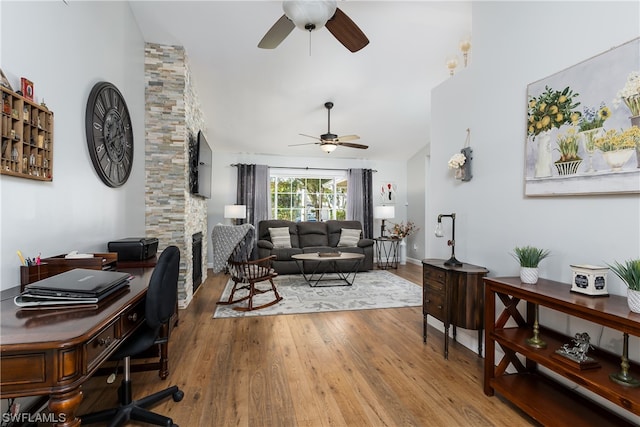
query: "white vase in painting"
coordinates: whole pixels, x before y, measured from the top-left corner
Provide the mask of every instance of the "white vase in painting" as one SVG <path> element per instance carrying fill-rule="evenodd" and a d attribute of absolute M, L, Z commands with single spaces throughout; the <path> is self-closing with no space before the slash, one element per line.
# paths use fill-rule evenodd
<path fill-rule="evenodd" d="M 640 128 L 640 115 L 638 115 L 630 117 L 631 125 Z M 640 145 L 636 145 L 636 154 L 637 168 L 640 168 Z"/>
<path fill-rule="evenodd" d="M 613 151 L 601 152 L 605 160 L 610 167 L 612 171 L 620 171 L 624 165 L 628 162 L 631 157 L 635 152 L 635 148 L 628 148 L 630 149 L 617 150 Z"/>
<path fill-rule="evenodd" d="M 591 129 L 580 132 L 582 138 L 583 146 L 585 151 L 588 155 L 588 168 L 586 172 L 590 173 L 594 173 L 596 171 L 593 167 L 593 160 L 592 158 L 595 151 L 595 143 L 596 139 L 602 135 L 603 131 L 603 127 L 599 127 L 597 128 Z"/>
<path fill-rule="evenodd" d="M 548 177 L 552 175 L 552 171 L 551 142 L 551 138 L 550 131 L 545 131 L 536 136 L 537 146 L 537 158 L 535 166 L 535 177 L 537 178 Z"/>

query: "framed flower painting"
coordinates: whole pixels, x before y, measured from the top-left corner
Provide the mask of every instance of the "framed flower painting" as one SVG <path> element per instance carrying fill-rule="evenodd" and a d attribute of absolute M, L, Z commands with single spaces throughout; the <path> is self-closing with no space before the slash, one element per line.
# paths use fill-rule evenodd
<path fill-rule="evenodd" d="M 527 86 L 527 108 L 525 166 L 525 196 L 543 196 L 589 194 L 640 193 L 640 37 Z"/>

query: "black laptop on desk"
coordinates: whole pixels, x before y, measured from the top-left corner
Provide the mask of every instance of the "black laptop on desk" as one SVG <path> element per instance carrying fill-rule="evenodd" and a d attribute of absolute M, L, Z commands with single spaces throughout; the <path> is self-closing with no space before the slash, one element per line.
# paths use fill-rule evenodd
<path fill-rule="evenodd" d="M 17 305 L 21 306 L 56 305 L 97 303 L 112 294 L 129 285 L 130 274 L 121 272 L 86 269 L 73 269 L 27 285 L 21 295 L 17 296 L 14 300 Z"/>

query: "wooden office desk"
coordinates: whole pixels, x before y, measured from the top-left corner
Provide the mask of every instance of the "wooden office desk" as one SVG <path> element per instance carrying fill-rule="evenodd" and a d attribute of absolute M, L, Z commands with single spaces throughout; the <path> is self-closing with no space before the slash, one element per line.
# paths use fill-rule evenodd
<path fill-rule="evenodd" d="M 50 395 L 48 408 L 57 417 L 59 427 L 79 426 L 80 422 L 75 413 L 82 399 L 82 385 L 116 349 L 144 320 L 144 298 L 153 269 L 127 269 L 134 277 L 128 290 L 101 304 L 98 309 L 32 310 L 18 309 L 11 298 L 1 301 L 0 344 L 0 399 L 28 396 Z"/>

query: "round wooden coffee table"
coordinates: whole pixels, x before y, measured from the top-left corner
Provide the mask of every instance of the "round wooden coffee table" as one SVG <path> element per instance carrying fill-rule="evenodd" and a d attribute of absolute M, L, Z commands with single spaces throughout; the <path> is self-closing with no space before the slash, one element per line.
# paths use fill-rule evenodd
<path fill-rule="evenodd" d="M 355 280 L 358 269 L 365 256 L 362 254 L 343 252 L 338 255 L 328 256 L 321 256 L 317 253 L 308 253 L 292 255 L 292 257 L 296 262 L 304 278 L 308 285 L 313 287 L 318 286 L 319 281 L 340 281 L 344 282 L 344 286 L 351 286 Z M 305 263 L 312 263 L 313 268 L 311 274 L 306 274 L 304 268 Z M 334 274 L 338 277 L 324 278 L 326 274 Z M 340 269 L 338 263 L 340 261 L 348 261 L 340 264 Z"/>

